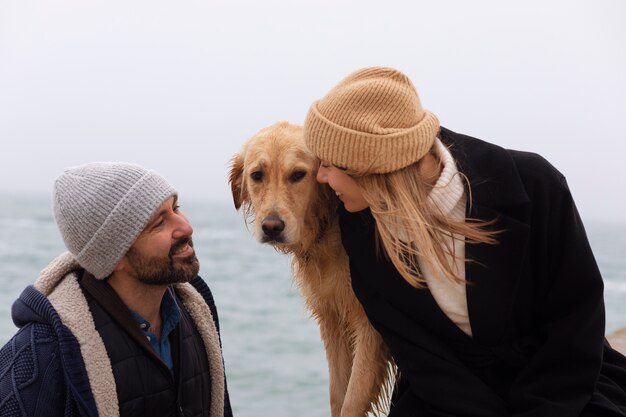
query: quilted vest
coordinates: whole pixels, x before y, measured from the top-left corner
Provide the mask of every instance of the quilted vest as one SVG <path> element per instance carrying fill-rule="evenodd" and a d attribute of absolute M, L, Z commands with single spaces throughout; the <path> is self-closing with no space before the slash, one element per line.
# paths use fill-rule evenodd
<path fill-rule="evenodd" d="M 193 322 L 177 298 L 178 303 L 181 308 L 181 320 L 169 337 L 172 347 L 173 371 L 163 362 L 153 349 L 126 307 L 111 287 L 103 282 L 90 279 L 85 275 L 81 281 L 81 287 L 87 299 L 96 328 L 103 340 L 110 360 L 115 381 L 119 405 L 120 416 L 125 417 L 143 416 L 160 417 L 209 417 L 211 385 L 210 372 L 206 351 L 202 339 Z"/>

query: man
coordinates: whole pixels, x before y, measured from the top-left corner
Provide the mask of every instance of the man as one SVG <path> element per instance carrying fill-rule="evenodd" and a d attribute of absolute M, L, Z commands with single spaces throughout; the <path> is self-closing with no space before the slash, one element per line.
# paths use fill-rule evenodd
<path fill-rule="evenodd" d="M 13 320 L 20 330 L 0 351 L 0 416 L 188 416 L 227 417 L 232 416 L 225 378 L 217 313 L 210 290 L 198 274 L 199 264 L 193 248 L 191 224 L 179 210 L 176 191 L 157 173 L 135 165 L 120 163 L 92 163 L 68 170 L 55 181 L 53 202 L 55 219 L 69 253 L 60 256 L 44 269 L 34 285 L 27 287 L 13 306 Z"/>

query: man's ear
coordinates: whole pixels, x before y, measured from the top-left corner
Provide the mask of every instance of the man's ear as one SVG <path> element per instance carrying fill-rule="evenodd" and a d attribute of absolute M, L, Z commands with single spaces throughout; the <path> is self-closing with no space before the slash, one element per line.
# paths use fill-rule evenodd
<path fill-rule="evenodd" d="M 118 262 L 113 271 L 113 274 L 123 271 L 128 271 L 130 266 L 130 265 L 127 254 L 125 254 Z"/>
<path fill-rule="evenodd" d="M 230 168 L 229 181 L 231 188 L 234 205 L 238 211 L 242 204 L 250 200 L 249 199 L 243 176 L 244 160 L 242 154 L 236 154 L 232 159 Z"/>

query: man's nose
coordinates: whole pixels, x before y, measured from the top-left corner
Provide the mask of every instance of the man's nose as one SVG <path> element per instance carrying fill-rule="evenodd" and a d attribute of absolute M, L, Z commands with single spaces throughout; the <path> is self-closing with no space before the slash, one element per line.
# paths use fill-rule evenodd
<path fill-rule="evenodd" d="M 191 225 L 185 216 L 179 213 L 178 213 L 176 218 L 177 224 L 174 233 L 174 237 L 177 238 L 186 237 L 190 237 L 193 233 L 193 229 Z"/>

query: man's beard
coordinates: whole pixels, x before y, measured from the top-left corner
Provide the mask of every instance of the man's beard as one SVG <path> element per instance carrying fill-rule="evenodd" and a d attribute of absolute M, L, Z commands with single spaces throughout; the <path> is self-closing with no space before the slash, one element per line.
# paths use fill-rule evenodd
<path fill-rule="evenodd" d="M 190 237 L 177 241 L 171 248 L 167 257 L 145 257 L 136 253 L 132 249 L 128 251 L 127 255 L 130 266 L 132 267 L 138 280 L 144 284 L 153 285 L 166 285 L 189 282 L 198 275 L 199 267 L 199 263 L 195 253 L 185 258 L 180 258 L 174 259 L 173 254 L 184 245 L 188 244 L 193 248 L 193 243 Z"/>

